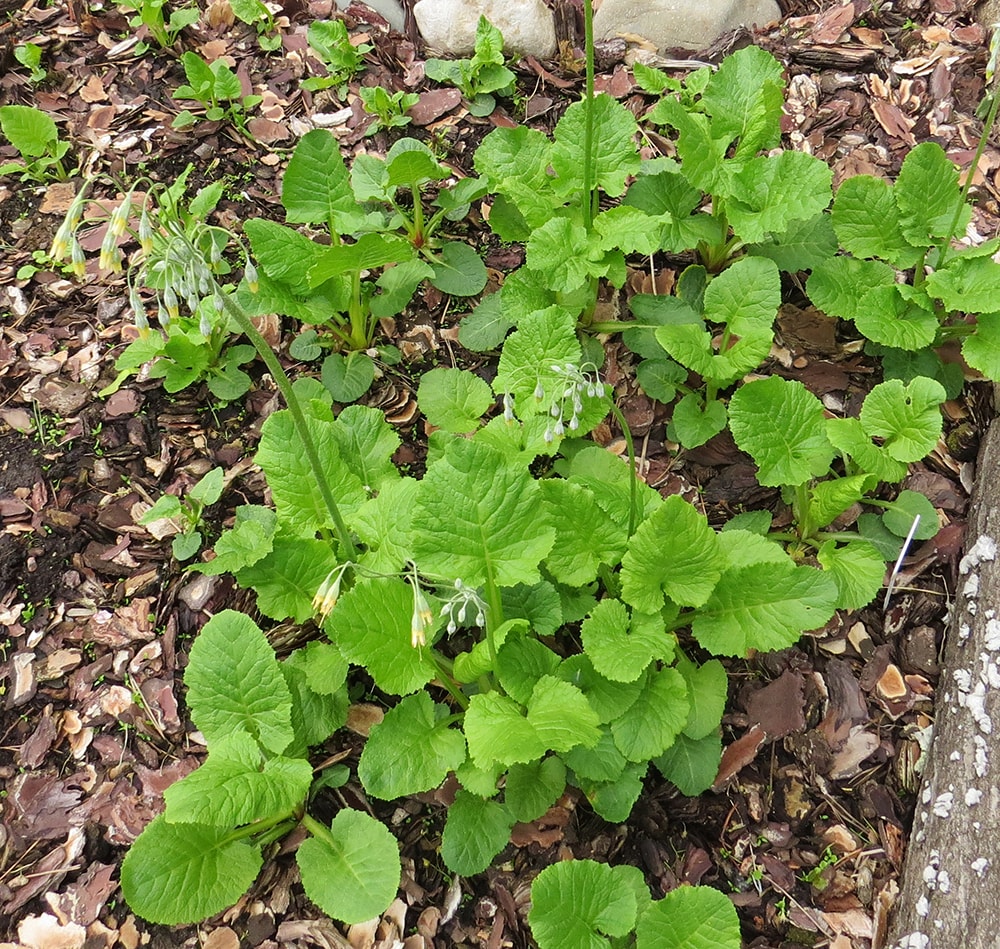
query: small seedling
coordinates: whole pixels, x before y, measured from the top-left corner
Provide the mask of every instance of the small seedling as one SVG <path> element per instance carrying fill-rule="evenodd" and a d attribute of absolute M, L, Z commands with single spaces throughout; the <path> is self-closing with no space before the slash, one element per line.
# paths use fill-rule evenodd
<path fill-rule="evenodd" d="M 230 5 L 235 16 L 242 22 L 255 28 L 258 35 L 258 42 L 261 48 L 266 51 L 273 51 L 279 49 L 281 45 L 281 34 L 272 11 L 260 0 L 230 0 Z"/>
<path fill-rule="evenodd" d="M 193 52 L 187 51 L 180 57 L 188 83 L 176 88 L 172 95 L 173 99 L 193 99 L 201 103 L 204 108 L 204 118 L 210 121 L 221 121 L 227 118 L 242 131 L 246 132 L 247 111 L 261 102 L 263 97 L 255 94 L 243 96 L 239 78 L 227 64 L 220 59 L 209 63 Z M 172 128 L 186 128 L 194 124 L 198 117 L 193 113 L 185 109 L 176 116 L 172 124 Z"/>
<path fill-rule="evenodd" d="M 218 501 L 224 488 L 224 474 L 222 469 L 217 467 L 212 469 L 190 488 L 183 498 L 169 494 L 162 495 L 140 519 L 138 523 L 145 526 L 161 520 L 171 520 L 179 529 L 172 539 L 172 554 L 179 561 L 189 560 L 200 550 L 204 539 L 200 529 L 204 510 Z"/>
<path fill-rule="evenodd" d="M 497 104 L 493 93 L 508 95 L 512 92 L 516 76 L 504 63 L 502 33 L 484 17 L 480 17 L 477 27 L 474 55 L 471 59 L 452 60 L 428 59 L 425 64 L 425 74 L 430 79 L 457 87 L 467 101 L 470 113 L 477 116 L 486 116 L 493 112 Z"/>
<path fill-rule="evenodd" d="M 48 74 L 46 69 L 41 66 L 43 51 L 39 45 L 30 42 L 14 47 L 14 58 L 29 70 L 29 78 L 31 83 L 36 85 L 44 81 Z"/>
<path fill-rule="evenodd" d="M 184 6 L 171 10 L 168 19 L 164 14 L 165 0 L 115 0 L 119 7 L 135 14 L 129 22 L 133 28 L 145 27 L 158 45 L 165 49 L 173 46 L 183 29 L 198 22 L 201 13 L 197 6 L 190 7 Z M 145 47 L 144 43 L 139 48 L 140 53 Z"/>
<path fill-rule="evenodd" d="M 22 158 L 22 162 L 8 162 L 0 165 L 0 175 L 19 174 L 22 181 L 36 181 L 42 183 L 53 180 L 67 180 L 68 173 L 63 161 L 70 147 L 68 142 L 60 140 L 55 123 L 48 114 L 35 107 L 19 105 L 0 106 L 0 129 Z"/>
<path fill-rule="evenodd" d="M 327 75 L 303 80 L 301 87 L 307 91 L 313 92 L 333 87 L 340 87 L 338 93 L 341 99 L 346 93 L 346 83 L 362 69 L 365 55 L 373 48 L 366 44 L 352 45 L 346 26 L 342 20 L 331 21 L 314 21 L 308 28 L 307 37 L 308 43 L 326 69 Z"/>
<path fill-rule="evenodd" d="M 361 86 L 358 91 L 364 108 L 373 118 L 366 131 L 366 135 L 372 135 L 380 130 L 405 126 L 411 122 L 411 117 L 405 113 L 420 100 L 419 94 L 402 91 L 391 93 L 381 86 L 371 87 Z"/>

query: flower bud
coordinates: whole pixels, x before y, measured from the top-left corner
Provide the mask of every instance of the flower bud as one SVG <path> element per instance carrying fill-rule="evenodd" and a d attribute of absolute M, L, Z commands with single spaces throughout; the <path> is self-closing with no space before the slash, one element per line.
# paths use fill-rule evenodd
<path fill-rule="evenodd" d="M 244 271 L 244 275 L 251 293 L 257 293 L 259 288 L 259 276 L 256 268 L 251 261 L 247 261 Z"/>

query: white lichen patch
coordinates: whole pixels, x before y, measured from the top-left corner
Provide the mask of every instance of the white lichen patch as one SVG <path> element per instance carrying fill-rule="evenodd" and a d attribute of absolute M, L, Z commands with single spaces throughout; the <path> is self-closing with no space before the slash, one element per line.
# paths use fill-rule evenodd
<path fill-rule="evenodd" d="M 993 619 L 987 621 L 985 636 L 985 646 L 987 650 L 994 651 L 1000 649 L 1000 621 Z"/>
<path fill-rule="evenodd" d="M 981 736 L 977 735 L 973 738 L 975 748 L 974 753 L 975 757 L 974 764 L 976 775 L 981 778 L 986 777 L 988 766 L 988 747 L 986 741 Z"/>
<path fill-rule="evenodd" d="M 970 864 L 971 869 L 978 875 L 980 879 L 984 878 L 991 864 L 987 858 L 979 857 Z"/>
<path fill-rule="evenodd" d="M 997 551 L 997 542 L 992 538 L 984 534 L 979 536 L 973 545 L 961 560 L 959 566 L 960 575 L 967 575 L 971 570 L 982 562 L 995 560 Z"/>
<path fill-rule="evenodd" d="M 953 750 L 949 756 L 949 761 L 956 762 L 961 760 L 961 753 L 957 750 Z"/>
<path fill-rule="evenodd" d="M 958 634 L 959 644 L 963 646 L 971 634 L 971 628 L 968 624 L 963 622 L 959 625 Z"/>
<path fill-rule="evenodd" d="M 975 612 L 976 603 L 974 601 L 978 595 L 980 583 L 978 574 L 972 573 L 968 577 L 962 588 L 962 594 L 972 602 L 966 603 L 966 609 L 971 613 Z"/>
<path fill-rule="evenodd" d="M 915 911 L 918 916 L 925 919 L 929 914 L 930 910 L 930 903 L 926 896 L 922 895 L 917 899 L 915 906 Z"/>
<path fill-rule="evenodd" d="M 954 802 L 954 794 L 950 791 L 939 794 L 934 801 L 932 808 L 934 814 L 941 818 L 949 818 Z"/>
<path fill-rule="evenodd" d="M 902 937 L 893 949 L 927 949 L 930 945 L 930 937 L 921 933 L 914 932 Z"/>
<path fill-rule="evenodd" d="M 979 804 L 982 798 L 982 791 L 975 788 L 970 788 L 966 791 L 964 799 L 966 806 L 973 807 Z"/>

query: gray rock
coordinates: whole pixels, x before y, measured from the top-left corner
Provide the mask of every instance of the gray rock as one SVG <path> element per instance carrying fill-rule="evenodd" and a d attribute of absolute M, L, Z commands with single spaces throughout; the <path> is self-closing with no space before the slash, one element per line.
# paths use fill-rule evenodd
<path fill-rule="evenodd" d="M 610 39 L 621 33 L 630 33 L 645 37 L 661 49 L 678 47 L 695 51 L 709 46 L 719 35 L 741 26 L 762 26 L 780 17 L 780 11 L 775 0 L 663 0 L 604 0 L 594 19 L 595 39 Z"/>
<path fill-rule="evenodd" d="M 480 15 L 484 16 L 503 33 L 506 51 L 546 58 L 554 54 L 556 46 L 554 23 L 551 12 L 541 0 L 419 0 L 413 8 L 417 23 L 426 44 L 434 50 L 443 53 L 463 55 L 473 52 L 477 25 Z"/>

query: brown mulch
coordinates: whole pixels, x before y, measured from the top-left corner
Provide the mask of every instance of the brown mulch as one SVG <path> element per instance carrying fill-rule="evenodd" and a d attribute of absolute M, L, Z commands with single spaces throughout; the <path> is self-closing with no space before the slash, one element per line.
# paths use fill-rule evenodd
<path fill-rule="evenodd" d="M 261 419 L 276 395 L 258 363 L 249 395 L 221 408 L 201 389 L 167 396 L 156 383 L 131 380 L 109 400 L 96 395 L 114 376 L 113 361 L 133 335 L 123 288 L 91 273 L 80 283 L 46 267 L 30 273 L 34 250 L 46 249 L 79 183 L 36 186 L 0 181 L 0 625 L 6 632 L 0 656 L 0 937 L 38 946 L 285 946 L 530 947 L 525 917 L 531 879 L 544 865 L 568 855 L 634 863 L 658 896 L 682 882 L 710 884 L 729 894 L 740 913 L 746 946 L 880 947 L 912 816 L 922 730 L 932 721 L 940 644 L 955 578 L 978 439 L 990 415 L 988 387 L 970 383 L 962 400 L 946 405 L 946 440 L 907 480 L 939 509 L 943 530 L 909 557 L 890 604 L 839 617 L 791 650 L 732 663 L 721 772 L 712 791 L 689 799 L 652 775 L 627 824 L 608 826 L 572 795 L 542 821 L 521 828 L 494 868 L 474 880 L 450 880 L 436 853 L 444 813 L 432 794 L 375 810 L 399 837 L 405 866 L 401 897 L 373 932 L 343 933 L 304 898 L 289 854 L 279 852 L 237 907 L 198 927 L 153 927 L 131 915 L 117 888 L 117 867 L 129 844 L 162 806 L 162 791 L 202 760 L 185 712 L 182 675 L 190 640 L 215 611 L 253 604 L 225 578 L 192 577 L 170 558 L 170 547 L 135 522 L 161 493 L 182 491 L 216 464 L 226 469 L 228 489 L 209 517 L 216 531 L 238 505 L 263 499 L 264 482 L 251 462 Z M 169 127 L 180 106 L 169 96 L 183 76 L 174 51 L 137 52 L 125 18 L 112 7 L 0 2 L 0 102 L 34 103 L 53 115 L 86 177 L 171 181 L 191 160 L 193 187 L 222 177 L 228 184 L 215 221 L 235 229 L 250 215 L 280 217 L 279 174 L 298 136 L 320 119 L 333 125 L 346 155 L 389 147 L 386 133 L 366 137 L 357 83 L 421 92 L 411 133 L 432 144 L 459 172 L 470 173 L 475 146 L 494 125 L 526 122 L 548 131 L 581 88 L 579 55 L 518 66 L 523 101 L 507 101 L 487 120 L 469 116 L 452 90 L 431 89 L 423 79 L 421 49 L 355 4 L 346 16 L 354 36 L 376 47 L 345 98 L 302 92 L 308 22 L 330 16 L 330 0 L 284 5 L 282 54 L 261 53 L 252 30 L 233 20 L 225 0 L 214 0 L 200 26 L 185 32 L 184 47 L 230 57 L 246 87 L 265 96 L 245 138 L 229 126 L 205 122 L 181 133 Z M 780 24 L 753 39 L 788 65 L 787 141 L 830 162 L 838 179 L 859 172 L 893 177 L 910 147 L 934 139 L 966 166 L 976 145 L 988 36 L 961 0 L 907 0 L 896 6 L 860 0 L 821 8 L 793 0 Z M 607 375 L 641 450 L 644 478 L 665 493 L 697 494 L 713 519 L 775 499 L 757 486 L 751 465 L 724 436 L 688 453 L 665 441 L 665 410 L 637 390 L 626 351 L 610 340 Z M 404 434 L 406 460 L 419 463 L 425 436 L 414 408 L 414 380 L 431 364 L 483 365 L 457 342 L 460 307 L 430 289 L 382 332 L 406 357 L 366 395 Z M 790 285 L 770 369 L 800 380 L 835 408 L 856 404 L 878 379 L 875 363 L 808 310 Z M 997 232 L 1000 151 L 990 146 L 975 173 L 977 232 Z M 606 49 L 598 85 L 641 113 L 648 106 L 615 48 Z M 50 79 L 34 88 L 11 55 L 14 45 L 31 41 L 43 47 Z M 473 218 L 497 281 L 519 263 L 516 249 L 497 246 L 481 219 Z M 361 739 L 349 732 L 336 734 L 324 750 L 355 765 Z M 263 329 L 298 372 L 286 349 L 296 327 L 273 319 Z M 718 58 L 750 37 L 726 36 L 706 56 Z M 343 789 L 349 801 L 365 807 L 360 784 Z M 621 434 L 607 427 L 598 437 L 614 448 Z M 643 270 L 635 270 L 626 292 L 643 289 Z M 94 190 L 112 199 L 114 185 Z"/>

